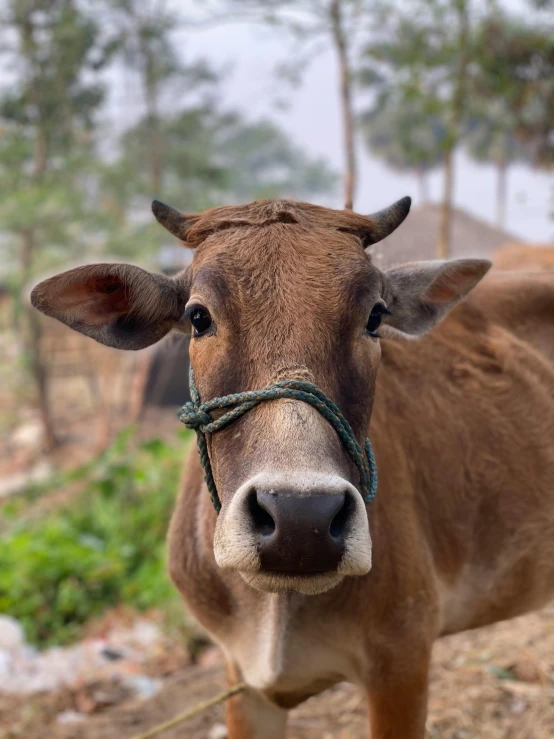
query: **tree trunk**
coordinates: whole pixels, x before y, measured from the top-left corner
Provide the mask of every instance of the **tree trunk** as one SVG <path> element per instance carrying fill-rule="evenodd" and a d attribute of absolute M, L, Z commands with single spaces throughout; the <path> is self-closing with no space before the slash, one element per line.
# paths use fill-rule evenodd
<path fill-rule="evenodd" d="M 37 392 L 38 407 L 44 435 L 44 449 L 47 454 L 51 454 L 57 446 L 58 442 L 55 431 L 48 391 L 48 376 L 46 367 L 42 359 L 40 346 L 42 334 L 39 315 L 32 306 L 27 306 L 30 336 L 29 347 L 29 361 Z"/>
<path fill-rule="evenodd" d="M 140 53 L 142 57 L 141 64 L 143 79 L 142 80 L 147 113 L 147 118 L 150 172 L 150 182 L 152 190 L 152 195 L 159 195 L 162 182 L 162 140 L 158 107 L 158 75 L 156 71 L 156 61 L 153 56 L 152 50 L 149 46 L 146 33 L 142 27 L 142 21 L 137 18 L 137 33 L 139 41 Z"/>
<path fill-rule="evenodd" d="M 155 81 L 151 80 L 146 82 L 146 90 L 147 110 L 149 134 L 150 179 L 151 181 L 152 195 L 159 195 L 162 182 L 162 138 L 160 128 L 160 122 L 157 107 L 157 85 Z"/>
<path fill-rule="evenodd" d="M 458 17 L 458 68 L 451 108 L 451 118 L 445 151 L 444 166 L 444 188 L 437 246 L 438 258 L 445 259 L 450 256 L 452 203 L 454 187 L 454 152 L 459 139 L 460 120 L 464 113 L 464 106 L 466 94 L 466 82 L 468 62 L 469 20 L 469 0 L 455 0 L 455 6 Z"/>
<path fill-rule="evenodd" d="M 421 204 L 425 204 L 429 201 L 428 184 L 427 171 L 421 167 L 416 170 L 416 175 L 418 183 L 419 199 Z"/>
<path fill-rule="evenodd" d="M 344 208 L 352 210 L 357 182 L 354 130 L 354 120 L 352 108 L 352 91 L 350 65 L 349 64 L 347 43 L 343 26 L 341 0 L 332 0 L 330 7 L 330 15 L 333 39 L 338 57 L 340 81 L 340 95 L 343 124 L 343 134 L 345 158 L 344 191 Z"/>
<path fill-rule="evenodd" d="M 32 177 L 35 184 L 40 182 L 47 168 L 48 144 L 40 81 L 38 77 L 39 64 L 34 34 L 35 30 L 29 11 L 20 24 L 21 45 L 29 70 L 29 89 L 34 115 L 35 132 Z M 43 430 L 44 446 L 46 453 L 51 453 L 57 445 L 47 387 L 47 371 L 41 356 L 41 330 L 40 317 L 32 306 L 23 300 L 23 314 L 26 318 L 27 329 L 24 333 L 24 348 L 36 390 L 38 408 Z M 27 229 L 21 230 L 21 251 L 20 255 L 21 275 L 21 292 L 28 284 L 31 278 L 35 247 L 35 237 L 33 227 L 30 223 Z"/>
<path fill-rule="evenodd" d="M 42 97 L 41 86 L 37 79 L 37 52 L 35 40 L 35 30 L 30 11 L 23 19 L 20 26 L 21 38 L 21 46 L 29 71 L 29 89 L 34 117 L 35 132 L 33 166 L 32 174 L 35 179 L 40 178 L 46 169 L 47 157 L 47 140 L 42 108 Z"/>
<path fill-rule="evenodd" d="M 23 306 L 24 313 L 26 317 L 27 331 L 24 342 L 25 351 L 31 374 L 33 378 L 37 395 L 38 408 L 43 430 L 44 448 L 49 455 L 57 445 L 47 386 L 47 371 L 41 357 L 41 327 L 39 314 L 31 305 L 24 301 Z M 22 281 L 22 288 L 27 284 L 31 274 L 33 249 L 33 234 L 31 229 L 26 229 L 21 234 L 22 243 L 21 248 L 22 261 L 21 265 Z"/>
<path fill-rule="evenodd" d="M 128 401 L 127 420 L 128 423 L 136 423 L 141 422 L 145 408 L 145 393 L 150 369 L 154 359 L 154 353 L 151 351 L 144 350 L 137 353 L 136 359 L 133 370 Z"/>
<path fill-rule="evenodd" d="M 43 122 L 42 120 L 37 120 L 36 125 L 36 132 L 34 146 L 33 176 L 37 180 L 41 178 L 46 168 L 47 160 L 47 142 Z"/>
<path fill-rule="evenodd" d="M 453 159 L 454 153 L 453 148 L 449 148 L 444 159 L 444 172 L 443 199 L 441 208 L 437 252 L 438 259 L 447 259 L 450 254 L 451 231 L 452 197 L 454 181 L 454 174 Z"/>
<path fill-rule="evenodd" d="M 497 224 L 500 228 L 504 228 L 505 224 L 506 203 L 507 197 L 507 167 L 505 162 L 500 162 L 497 166 L 497 190 L 496 197 L 497 201 L 496 205 L 497 215 Z"/>
<path fill-rule="evenodd" d="M 507 161 L 506 150 L 504 149 L 501 157 L 497 164 L 496 202 L 496 220 L 499 227 L 504 228 L 506 216 L 507 188 L 507 175 L 508 165 Z M 505 146 L 507 147 L 507 142 L 505 142 Z"/>

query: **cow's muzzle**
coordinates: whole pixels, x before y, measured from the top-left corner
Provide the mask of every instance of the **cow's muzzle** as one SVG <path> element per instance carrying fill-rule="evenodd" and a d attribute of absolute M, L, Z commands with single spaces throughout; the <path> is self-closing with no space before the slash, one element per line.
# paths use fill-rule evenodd
<path fill-rule="evenodd" d="M 303 474 L 295 486 L 289 474 L 285 477 L 263 473 L 255 476 L 242 486 L 222 510 L 217 522 L 214 543 L 216 561 L 220 567 L 237 571 L 255 588 L 271 592 L 287 590 L 309 593 L 321 592 L 335 586 L 344 576 L 367 574 L 371 567 L 371 542 L 366 509 L 358 490 L 339 475 Z"/>

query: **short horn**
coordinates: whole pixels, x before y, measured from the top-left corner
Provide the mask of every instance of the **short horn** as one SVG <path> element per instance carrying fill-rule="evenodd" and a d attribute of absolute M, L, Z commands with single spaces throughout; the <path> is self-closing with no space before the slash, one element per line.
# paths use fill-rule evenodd
<path fill-rule="evenodd" d="M 152 212 L 159 223 L 172 234 L 178 238 L 184 241 L 186 240 L 186 233 L 188 226 L 186 216 L 177 210 L 157 200 L 152 201 Z"/>
<path fill-rule="evenodd" d="M 364 246 L 368 246 L 375 243 L 379 242 L 393 232 L 405 219 L 410 211 L 411 203 L 411 197 L 407 196 L 402 198 L 390 206 L 369 216 L 371 223 L 366 234 L 364 234 Z"/>

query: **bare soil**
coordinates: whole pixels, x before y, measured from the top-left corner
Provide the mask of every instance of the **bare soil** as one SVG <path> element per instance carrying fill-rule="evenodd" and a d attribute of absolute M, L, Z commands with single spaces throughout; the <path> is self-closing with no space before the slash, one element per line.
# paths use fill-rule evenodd
<path fill-rule="evenodd" d="M 432 739 L 552 739 L 554 735 L 554 607 L 541 612 L 483 629 L 446 638 L 436 644 L 433 660 L 427 738 Z M 102 687 L 103 694 L 113 691 L 113 702 L 109 696 L 83 723 L 60 725 L 55 716 L 69 705 L 61 696 L 37 697 L 4 714 L 3 726 L 11 726 L 0 737 L 40 739 L 128 739 L 219 693 L 226 688 L 220 654 L 213 647 L 202 665 L 185 667 L 166 679 L 163 689 L 153 698 L 145 700 L 128 699 L 117 685 Z M 308 701 L 291 713 L 288 734 L 289 739 L 361 739 L 369 736 L 364 699 L 353 686 L 342 684 Z M 217 735 L 217 725 L 224 724 L 224 708 L 219 706 L 161 735 L 162 739 L 209 739 Z"/>

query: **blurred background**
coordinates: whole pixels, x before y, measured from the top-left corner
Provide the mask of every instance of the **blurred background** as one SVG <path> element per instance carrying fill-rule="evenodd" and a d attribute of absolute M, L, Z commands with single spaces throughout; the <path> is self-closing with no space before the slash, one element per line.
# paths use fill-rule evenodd
<path fill-rule="evenodd" d="M 187 341 L 177 336 L 141 352 L 118 352 L 97 344 L 30 309 L 28 291 L 40 279 L 75 265 L 100 261 L 127 261 L 172 275 L 187 264 L 192 255 L 154 222 L 149 205 L 157 197 L 185 212 L 268 197 L 296 198 L 368 214 L 409 193 L 415 204 L 404 228 L 375 247 L 374 258 L 380 267 L 411 260 L 477 255 L 493 258 L 496 269 L 554 269 L 554 1 L 545 0 L 0 0 L 0 591 L 0 738 L 38 736 L 49 725 L 49 736 L 131 737 L 138 728 L 167 717 L 187 698 L 210 696 L 222 680 L 219 655 L 185 613 L 165 575 L 164 537 L 191 435 L 179 429 L 174 410 L 187 399 Z M 435 662 L 428 736 L 545 739 L 554 735 L 554 611 L 548 610 L 525 619 L 441 642 Z M 362 737 L 365 719 L 362 706 L 347 688 L 340 688 L 323 702 L 308 703 L 293 721 L 294 737 Z M 173 736 L 224 738 L 216 710 Z"/>

